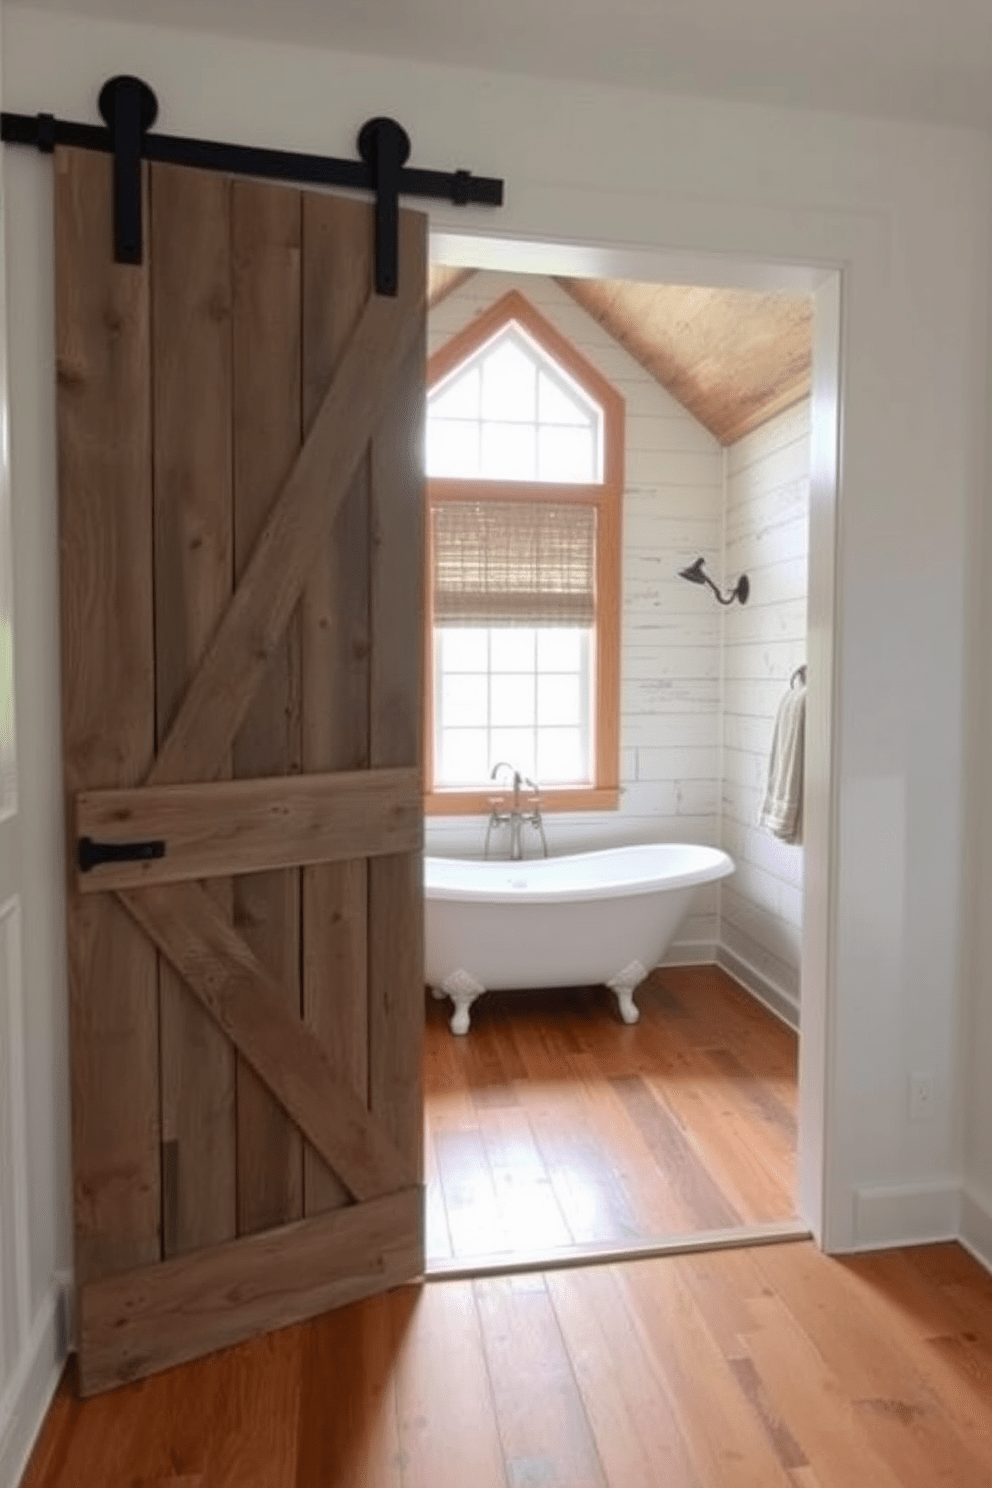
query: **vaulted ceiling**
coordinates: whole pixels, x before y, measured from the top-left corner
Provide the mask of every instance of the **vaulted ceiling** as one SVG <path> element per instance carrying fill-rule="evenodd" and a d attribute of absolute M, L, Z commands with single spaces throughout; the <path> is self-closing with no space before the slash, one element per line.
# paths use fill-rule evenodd
<path fill-rule="evenodd" d="M 809 394 L 811 370 L 812 302 L 807 296 L 597 280 L 559 279 L 560 283 L 654 378 L 725 446 L 732 443 Z M 474 271 L 436 266 L 431 269 L 430 300 L 436 304 Z"/>

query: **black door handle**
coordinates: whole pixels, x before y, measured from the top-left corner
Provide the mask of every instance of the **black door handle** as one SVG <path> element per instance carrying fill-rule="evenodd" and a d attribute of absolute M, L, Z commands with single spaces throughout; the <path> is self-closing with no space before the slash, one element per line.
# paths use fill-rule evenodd
<path fill-rule="evenodd" d="M 164 841 L 156 840 L 121 843 L 106 843 L 96 841 L 85 835 L 78 842 L 78 861 L 80 870 L 85 873 L 102 864 L 114 862 L 146 861 L 165 857 L 166 846 Z"/>

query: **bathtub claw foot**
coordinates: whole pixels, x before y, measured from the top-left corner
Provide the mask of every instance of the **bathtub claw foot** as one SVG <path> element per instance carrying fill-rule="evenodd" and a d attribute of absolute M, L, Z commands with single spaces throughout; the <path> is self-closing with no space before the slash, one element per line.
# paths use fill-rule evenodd
<path fill-rule="evenodd" d="M 461 1036 L 468 1034 L 470 1026 L 470 1009 L 472 1004 L 476 999 L 476 995 L 466 994 L 460 994 L 452 997 L 455 1006 L 455 1010 L 450 1020 L 450 1027 L 453 1034 Z"/>
<path fill-rule="evenodd" d="M 620 1015 L 625 1024 L 632 1025 L 639 1021 L 640 1013 L 633 1000 L 633 991 L 616 991 L 617 1002 Z"/>
<path fill-rule="evenodd" d="M 454 1011 L 450 1020 L 450 1027 L 453 1034 L 463 1036 L 468 1033 L 470 1025 L 470 1010 L 472 1005 L 486 988 L 468 973 L 462 970 L 458 970 L 446 977 L 439 989 L 435 989 L 435 995 L 448 996 L 454 1005 Z"/>
<path fill-rule="evenodd" d="M 633 1000 L 634 992 L 647 975 L 647 969 L 638 961 L 633 961 L 605 984 L 615 993 L 620 1015 L 625 1024 L 632 1025 L 638 1022 L 640 1013 Z"/>

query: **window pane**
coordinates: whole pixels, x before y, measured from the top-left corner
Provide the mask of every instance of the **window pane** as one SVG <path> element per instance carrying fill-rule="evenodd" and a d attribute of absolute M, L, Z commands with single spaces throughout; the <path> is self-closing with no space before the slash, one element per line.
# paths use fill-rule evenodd
<path fill-rule="evenodd" d="M 444 675 L 442 681 L 441 720 L 442 727 L 485 726 L 487 719 L 487 680 L 485 676 L 460 675 Z"/>
<path fill-rule="evenodd" d="M 567 725 L 578 726 L 580 722 L 580 688 L 578 675 L 542 675 L 538 682 L 538 713 L 537 722 L 541 725 Z"/>
<path fill-rule="evenodd" d="M 539 421 L 543 423 L 583 425 L 588 426 L 592 419 L 589 411 L 567 395 L 554 380 L 543 371 L 539 373 L 538 414 Z"/>
<path fill-rule="evenodd" d="M 479 473 L 484 479 L 533 480 L 536 476 L 536 426 L 527 424 L 497 423 L 483 423 L 482 430 L 481 459 Z"/>
<path fill-rule="evenodd" d="M 539 429 L 538 479 L 553 482 L 593 483 L 597 478 L 592 431 L 587 428 L 568 428 L 549 426 Z"/>
<path fill-rule="evenodd" d="M 478 420 L 479 416 L 480 373 L 479 367 L 471 367 L 431 397 L 428 404 L 428 417 L 433 418 L 444 418 Z"/>
<path fill-rule="evenodd" d="M 580 671 L 582 659 L 582 640 L 589 633 L 580 629 L 550 627 L 537 630 L 537 662 L 539 671 L 554 672 Z"/>
<path fill-rule="evenodd" d="M 496 421 L 525 421 L 533 424 L 536 418 L 536 367 L 533 357 L 528 355 L 512 337 L 508 336 L 485 357 L 482 370 L 482 418 Z"/>
<path fill-rule="evenodd" d="M 537 778 L 542 785 L 549 784 L 583 783 L 590 778 L 588 763 L 581 759 L 581 737 L 579 728 L 538 729 L 537 742 Z"/>
<path fill-rule="evenodd" d="M 486 672 L 488 664 L 487 630 L 480 627 L 439 627 L 435 631 L 441 666 L 445 673 L 460 672 Z"/>
<path fill-rule="evenodd" d="M 440 758 L 437 771 L 437 783 L 443 786 L 483 784 L 488 776 L 487 753 L 487 733 L 485 729 L 442 729 L 440 737 Z"/>
<path fill-rule="evenodd" d="M 504 674 L 493 677 L 491 684 L 491 721 L 494 727 L 533 724 L 535 705 L 533 674 L 520 675 Z M 554 722 L 577 722 L 577 719 L 548 720 Z"/>
<path fill-rule="evenodd" d="M 528 627 L 514 627 L 510 626 L 491 629 L 491 664 L 493 672 L 514 672 L 533 671 L 535 658 L 535 629 Z"/>
<path fill-rule="evenodd" d="M 452 477 L 473 478 L 479 476 L 479 427 L 477 423 L 429 419 L 427 423 L 426 460 L 427 475 L 435 477 Z"/>
<path fill-rule="evenodd" d="M 535 776 L 534 731 L 529 728 L 502 728 L 492 730 L 491 740 L 492 762 L 491 767 L 503 759 L 524 775 Z"/>

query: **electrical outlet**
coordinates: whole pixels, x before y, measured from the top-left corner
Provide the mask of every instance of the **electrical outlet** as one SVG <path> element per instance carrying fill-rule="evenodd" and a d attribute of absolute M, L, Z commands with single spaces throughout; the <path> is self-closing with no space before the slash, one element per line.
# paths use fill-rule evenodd
<path fill-rule="evenodd" d="M 909 1078 L 909 1109 L 910 1119 L 914 1121 L 925 1121 L 930 1119 L 932 1115 L 934 1099 L 933 1075 L 928 1072 L 912 1072 Z"/>

